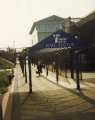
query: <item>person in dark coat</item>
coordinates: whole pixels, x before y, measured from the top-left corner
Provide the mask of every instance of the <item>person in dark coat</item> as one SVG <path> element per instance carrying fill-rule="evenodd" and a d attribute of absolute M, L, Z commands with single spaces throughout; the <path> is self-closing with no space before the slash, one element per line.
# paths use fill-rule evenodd
<path fill-rule="evenodd" d="M 37 72 L 39 76 L 40 76 L 40 75 L 42 72 L 42 68 L 43 66 L 40 61 L 39 61 L 37 65 Z"/>

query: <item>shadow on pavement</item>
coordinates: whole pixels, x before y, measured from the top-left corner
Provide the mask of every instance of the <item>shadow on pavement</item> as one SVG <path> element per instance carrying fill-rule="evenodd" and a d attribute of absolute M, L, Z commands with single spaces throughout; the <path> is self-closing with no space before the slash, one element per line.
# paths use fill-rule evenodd
<path fill-rule="evenodd" d="M 35 91 L 31 94 L 30 94 L 27 92 L 18 93 L 14 93 L 13 106 L 14 109 L 12 113 L 14 113 L 14 116 L 12 120 L 48 120 L 95 120 L 95 100 L 90 98 L 91 97 L 86 96 L 81 90 L 80 94 L 79 92 L 75 92 L 71 90 L 63 89 L 58 89 L 60 90 L 55 90 L 39 91 Z M 18 98 L 19 96 L 19 100 Z"/>

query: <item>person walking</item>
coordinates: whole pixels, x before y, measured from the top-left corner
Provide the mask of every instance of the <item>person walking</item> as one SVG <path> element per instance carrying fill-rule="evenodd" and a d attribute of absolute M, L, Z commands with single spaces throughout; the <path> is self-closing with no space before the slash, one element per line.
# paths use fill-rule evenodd
<path fill-rule="evenodd" d="M 40 76 L 42 72 L 42 68 L 43 66 L 40 61 L 38 61 L 37 68 L 37 72 L 39 76 Z"/>

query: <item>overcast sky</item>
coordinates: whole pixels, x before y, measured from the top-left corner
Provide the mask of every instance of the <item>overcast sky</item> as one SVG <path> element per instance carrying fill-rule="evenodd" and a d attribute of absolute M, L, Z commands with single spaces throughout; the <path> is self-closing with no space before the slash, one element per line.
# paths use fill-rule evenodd
<path fill-rule="evenodd" d="M 54 14 L 59 16 L 61 17 L 65 17 L 65 18 L 70 16 L 73 17 L 83 17 L 95 10 L 95 0 L 0 0 L 0 47 L 6 47 L 10 46 L 12 47 L 16 46 L 17 47 L 30 46 L 31 44 L 31 36 L 28 34 L 30 29 L 31 29 L 33 22 L 34 22 L 38 20 L 49 16 Z"/>

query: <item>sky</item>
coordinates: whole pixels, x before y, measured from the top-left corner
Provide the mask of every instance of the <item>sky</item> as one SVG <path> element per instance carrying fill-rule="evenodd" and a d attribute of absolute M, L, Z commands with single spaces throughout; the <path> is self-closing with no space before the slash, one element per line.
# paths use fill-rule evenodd
<path fill-rule="evenodd" d="M 71 16 L 72 17 L 84 17 L 94 11 L 95 11 L 95 0 L 0 0 L 0 48 L 10 47 L 14 47 L 18 48 L 30 46 L 32 45 L 31 39 L 31 35 L 29 35 L 29 32 L 34 22 L 36 21 L 52 15 L 57 15 L 64 18 Z"/>

